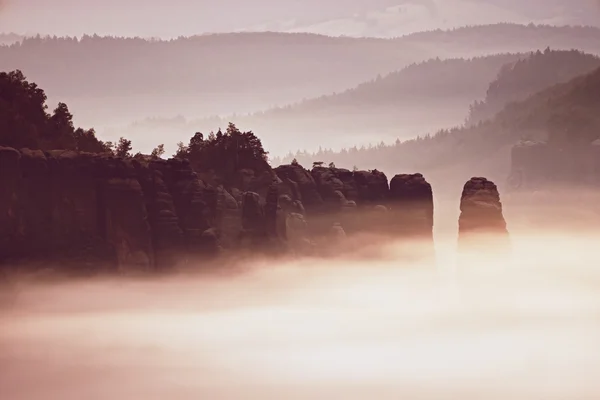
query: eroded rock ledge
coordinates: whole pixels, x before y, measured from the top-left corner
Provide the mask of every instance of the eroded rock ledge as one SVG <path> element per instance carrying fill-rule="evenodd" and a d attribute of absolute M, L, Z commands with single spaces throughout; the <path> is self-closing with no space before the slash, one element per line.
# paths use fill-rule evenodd
<path fill-rule="evenodd" d="M 345 169 L 317 167 L 310 171 L 297 164 L 280 166 L 255 177 L 248 170 L 239 171 L 236 185 L 209 185 L 194 171 L 186 160 L 119 159 L 113 156 L 61 151 L 46 152 L 0 147 L 0 268 L 33 268 L 51 265 L 80 273 L 103 271 L 119 272 L 132 270 L 147 271 L 167 270 L 178 265 L 202 266 L 202 261 L 239 252 L 256 252 L 268 255 L 333 253 L 337 243 L 364 233 L 393 238 L 415 238 L 433 243 L 433 189 L 421 174 L 397 175 L 390 180 L 380 171 L 350 171 Z"/>

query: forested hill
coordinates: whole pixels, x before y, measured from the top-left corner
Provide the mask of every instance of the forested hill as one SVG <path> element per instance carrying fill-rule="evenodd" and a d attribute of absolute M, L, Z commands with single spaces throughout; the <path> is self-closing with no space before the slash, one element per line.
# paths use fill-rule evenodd
<path fill-rule="evenodd" d="M 461 123 L 464 119 L 469 105 L 475 99 L 483 97 L 490 81 L 495 77 L 502 66 L 528 56 L 525 54 L 504 54 L 468 59 L 435 59 L 413 64 L 397 72 L 381 76 L 338 94 L 324 96 L 246 116 L 229 116 L 221 118 L 216 117 L 190 121 L 183 119 L 148 119 L 138 122 L 122 133 L 127 136 L 138 137 L 151 132 L 169 131 L 187 133 L 197 131 L 207 132 L 226 125 L 231 121 L 240 126 L 252 126 L 274 148 L 293 148 L 297 146 L 314 146 L 345 142 L 354 143 L 364 140 L 364 136 L 375 127 L 380 138 L 394 138 L 402 134 L 398 129 L 404 129 L 408 137 L 416 132 L 436 130 Z"/>
<path fill-rule="evenodd" d="M 11 45 L 20 41 L 23 40 L 23 36 L 17 34 L 11 33 L 0 33 L 0 46 L 7 45 Z"/>
<path fill-rule="evenodd" d="M 488 175 L 503 180 L 508 176 L 510 148 L 522 139 L 544 140 L 548 139 L 568 145 L 590 142 L 600 137 L 600 68 L 590 73 L 576 78 L 566 83 L 555 85 L 533 95 L 521 102 L 508 104 L 494 119 L 473 126 L 440 131 L 434 135 L 403 142 L 399 141 L 389 146 L 376 146 L 369 148 L 352 148 L 338 152 L 324 151 L 314 154 L 303 152 L 291 154 L 283 160 L 273 159 L 274 163 L 287 162 L 294 158 L 303 164 L 309 165 L 315 161 L 333 162 L 338 166 L 360 165 L 385 171 L 400 169 L 411 171 L 422 171 L 441 181 L 451 176 L 462 179 L 467 175 Z"/>
<path fill-rule="evenodd" d="M 309 34 L 257 33 L 218 34 L 183 38 L 166 41 L 150 41 L 142 39 L 87 36 L 80 38 L 30 38 L 10 47 L 0 47 L 0 70 L 20 69 L 46 89 L 48 93 L 69 102 L 82 123 L 98 125 L 114 121 L 129 122 L 151 116 L 202 116 L 218 114 L 244 113 L 295 102 L 302 99 L 345 90 L 376 76 L 400 69 L 411 63 L 433 58 L 467 57 L 508 52 L 526 52 L 549 46 L 568 49 L 575 48 L 594 53 L 600 53 L 600 28 L 526 26 L 502 24 L 410 35 L 395 39 L 338 38 Z"/>
<path fill-rule="evenodd" d="M 554 51 L 547 48 L 544 52 L 538 51 L 529 57 L 507 65 L 501 69 L 497 77 L 489 86 L 485 99 L 474 103 L 471 107 L 467 123 L 472 125 L 493 117 L 497 113 L 508 103 L 523 100 L 529 96 L 554 84 L 567 82 L 575 77 L 591 72 L 600 66 L 600 58 L 594 55 L 586 54 L 576 50 L 566 51 Z"/>
<path fill-rule="evenodd" d="M 455 50 L 455 45 L 461 45 L 469 42 L 477 49 L 484 49 L 489 46 L 497 47 L 499 43 L 515 43 L 520 42 L 522 46 L 534 46 L 538 48 L 544 48 L 550 44 L 554 48 L 566 49 L 576 48 L 587 52 L 598 53 L 597 49 L 598 45 L 597 40 L 599 29 L 591 26 L 566 26 L 501 23 L 499 24 L 468 26 L 450 30 L 435 30 L 413 33 L 397 40 L 408 39 L 415 44 L 436 42 L 445 46 L 439 50 L 451 52 Z M 540 43 L 547 43 L 546 46 L 539 46 Z"/>
<path fill-rule="evenodd" d="M 351 113 L 363 108 L 369 110 L 380 107 L 410 107 L 414 105 L 427 105 L 427 103 L 444 102 L 450 99 L 461 100 L 475 97 L 483 91 L 502 66 L 528 56 L 522 54 L 502 54 L 468 59 L 443 59 L 438 58 L 412 64 L 407 67 L 384 76 L 379 75 L 374 79 L 338 94 L 327 95 L 304 101 L 290 106 L 274 108 L 254 115 L 270 119 L 300 118 L 304 119 L 310 115 L 324 116 L 330 114 Z"/>

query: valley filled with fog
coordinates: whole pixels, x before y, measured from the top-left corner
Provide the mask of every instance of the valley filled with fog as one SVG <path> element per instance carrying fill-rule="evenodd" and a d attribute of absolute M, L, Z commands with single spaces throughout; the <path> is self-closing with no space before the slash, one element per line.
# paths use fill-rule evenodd
<path fill-rule="evenodd" d="M 599 390 L 593 378 L 600 369 L 597 316 L 600 311 L 598 258 L 586 250 L 599 240 L 596 235 L 530 234 L 512 236 L 513 252 L 510 261 L 500 264 L 479 253 L 476 262 L 456 268 L 452 253 L 439 253 L 437 267 L 401 262 L 396 259 L 357 261 L 352 259 L 283 261 L 252 266 L 244 273 L 216 276 L 177 275 L 159 280 L 108 280 L 22 284 L 15 308 L 0 315 L 0 370 L 0 387 L 4 395 L 13 399 L 82 398 L 106 399 L 128 397 L 193 399 L 202 396 L 234 400 L 247 394 L 265 399 L 285 398 L 395 398 L 405 396 L 427 399 L 460 396 L 466 398 L 596 398 Z"/>
<path fill-rule="evenodd" d="M 600 373 L 600 255 L 595 251 L 600 235 L 600 3 L 595 0 L 401 0 L 295 1 L 85 0 L 0 0 L 0 400 L 243 399 L 597 399 L 600 393 L 595 377 Z"/>

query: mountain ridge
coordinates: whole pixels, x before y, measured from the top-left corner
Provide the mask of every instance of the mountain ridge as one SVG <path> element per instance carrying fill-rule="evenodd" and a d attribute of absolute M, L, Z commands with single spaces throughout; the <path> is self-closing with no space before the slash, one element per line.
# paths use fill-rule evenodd
<path fill-rule="evenodd" d="M 50 102 L 65 101 L 70 105 L 79 125 L 94 126 L 100 131 L 106 127 L 126 125 L 151 115 L 161 118 L 180 114 L 186 118 L 216 115 L 245 114 L 330 93 L 340 92 L 381 74 L 400 69 L 412 63 L 435 57 L 443 59 L 461 57 L 467 58 L 499 53 L 527 52 L 545 48 L 550 44 L 557 49 L 577 48 L 589 53 L 600 54 L 600 28 L 533 26 L 499 24 L 425 33 L 396 39 L 371 39 L 335 38 L 310 34 L 263 33 L 211 35 L 167 41 L 147 41 L 140 39 L 122 39 L 87 36 L 81 40 L 71 38 L 29 39 L 18 45 L 0 47 L 0 70 L 20 69 L 46 89 Z M 152 143 L 160 142 L 160 137 L 153 137 Z M 287 152 L 288 147 L 272 151 Z"/>
<path fill-rule="evenodd" d="M 441 130 L 433 135 L 424 135 L 412 140 L 398 141 L 394 144 L 344 149 L 340 152 L 325 150 L 315 153 L 300 151 L 281 159 L 274 158 L 273 162 L 285 162 L 289 159 L 296 159 L 301 163 L 308 164 L 315 161 L 332 162 L 339 166 L 358 165 L 387 172 L 391 167 L 422 171 L 430 180 L 438 185 L 454 185 L 468 175 L 486 175 L 499 182 L 504 182 L 510 173 L 510 154 L 512 146 L 523 140 L 544 141 L 550 140 L 560 146 L 587 145 L 600 137 L 600 117 L 597 112 L 600 102 L 600 67 L 589 73 L 576 77 L 566 82 L 552 85 L 520 101 L 508 104 L 493 118 L 472 126 L 464 126 Z"/>
<path fill-rule="evenodd" d="M 5 29 L 29 34 L 42 33 L 65 35 L 77 35 L 93 32 L 112 35 L 175 37 L 205 32 L 218 32 L 264 30 L 318 32 L 333 35 L 372 36 L 392 37 L 407 33 L 438 28 L 446 29 L 469 24 L 482 23 L 486 24 L 502 22 L 523 23 L 546 23 L 554 25 L 598 25 L 599 7 L 591 0 L 530 0 L 526 2 L 509 0 L 352 0 L 321 2 L 310 0 L 299 2 L 292 0 L 257 0 L 250 2 L 223 0 L 217 3 L 206 0 L 156 0 L 149 4 L 140 0 L 130 0 L 125 8 L 115 0 L 104 0 L 101 7 L 92 0 L 54 0 L 50 3 L 37 0 L 21 0 L 11 2 L 0 14 L 0 23 Z M 42 18 L 44 11 L 54 15 L 52 19 Z M 37 13 L 31 13 L 30 9 L 37 9 Z"/>
<path fill-rule="evenodd" d="M 470 103 L 484 94 L 489 84 L 503 65 L 528 56 L 525 54 L 502 54 L 493 56 L 477 57 L 469 59 L 432 59 L 410 65 L 402 69 L 360 84 L 342 92 L 310 99 L 285 106 L 268 109 L 262 112 L 245 115 L 231 115 L 223 118 L 215 117 L 189 121 L 182 117 L 165 119 L 151 118 L 136 122 L 121 134 L 138 138 L 138 134 L 163 130 L 187 132 L 199 131 L 208 132 L 233 122 L 241 126 L 252 126 L 268 142 L 277 138 L 289 145 L 313 143 L 316 139 L 322 146 L 329 146 L 324 140 L 326 130 L 333 136 L 342 131 L 346 141 L 351 141 L 353 134 L 360 135 L 376 126 L 380 135 L 397 133 L 399 126 L 410 127 L 416 131 L 440 128 L 461 122 Z M 436 114 L 437 121 L 432 126 L 422 122 L 432 112 Z M 301 142 L 294 142 L 291 138 L 297 138 Z M 285 132 L 285 138 L 277 133 Z"/>

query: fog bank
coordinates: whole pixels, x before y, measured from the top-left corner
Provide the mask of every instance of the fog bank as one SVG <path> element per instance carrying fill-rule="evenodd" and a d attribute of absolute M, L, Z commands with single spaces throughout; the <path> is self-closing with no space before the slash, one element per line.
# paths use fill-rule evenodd
<path fill-rule="evenodd" d="M 600 271 L 597 267 L 600 255 L 591 252 L 599 238 L 590 234 L 525 232 L 512 236 L 514 251 L 509 261 L 488 259 L 479 253 L 471 265 L 456 266 L 453 242 L 438 242 L 438 265 L 434 268 L 416 262 L 409 264 L 392 257 L 382 260 L 293 261 L 256 266 L 249 272 L 232 276 L 174 276 L 158 280 L 105 280 L 43 284 L 21 283 L 14 308 L 4 310 L 0 320 L 0 391 L 6 399 L 196 399 L 202 397 L 217 399 L 397 398 L 402 395 L 414 399 L 464 398 L 469 399 L 598 398 L 600 387 L 594 378 L 600 371 L 600 318 Z"/>

